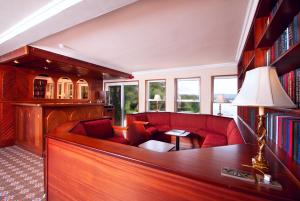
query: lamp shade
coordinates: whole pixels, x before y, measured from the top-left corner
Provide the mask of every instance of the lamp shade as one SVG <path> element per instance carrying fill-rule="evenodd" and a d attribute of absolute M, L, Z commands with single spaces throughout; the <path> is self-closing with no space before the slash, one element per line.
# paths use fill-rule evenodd
<path fill-rule="evenodd" d="M 266 66 L 264 67 L 260 67 L 246 72 L 245 79 L 241 88 L 238 94 L 235 99 L 232 103 L 233 105 L 242 106 L 280 107 L 283 108 L 293 108 L 296 106 L 284 90 L 280 82 L 275 68 L 273 67 Z"/>
<path fill-rule="evenodd" d="M 159 94 L 155 94 L 154 99 L 152 100 L 157 101 L 161 101 L 161 98 Z"/>
<path fill-rule="evenodd" d="M 220 95 L 217 95 L 216 99 L 216 103 L 224 103 L 225 99 L 224 101 L 224 95 L 222 94 L 218 94 Z"/>

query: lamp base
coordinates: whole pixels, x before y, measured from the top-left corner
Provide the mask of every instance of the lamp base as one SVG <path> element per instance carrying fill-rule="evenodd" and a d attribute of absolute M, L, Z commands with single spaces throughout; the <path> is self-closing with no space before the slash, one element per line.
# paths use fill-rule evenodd
<path fill-rule="evenodd" d="M 263 171 L 268 171 L 269 168 L 267 163 L 265 159 L 263 158 L 259 160 L 259 155 L 258 155 L 254 158 L 252 158 L 252 166 L 254 169 L 265 170 Z"/>

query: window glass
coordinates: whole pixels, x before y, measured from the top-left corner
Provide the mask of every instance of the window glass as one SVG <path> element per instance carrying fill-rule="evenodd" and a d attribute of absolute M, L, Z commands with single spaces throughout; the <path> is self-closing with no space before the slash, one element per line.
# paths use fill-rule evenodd
<path fill-rule="evenodd" d="M 151 81 L 147 81 L 147 111 L 165 111 L 166 109 L 165 98 L 166 88 L 166 84 L 165 80 L 149 80 Z"/>
<path fill-rule="evenodd" d="M 198 113 L 200 112 L 200 78 L 188 78 L 184 79 L 176 79 L 177 92 L 176 109 L 177 112 Z"/>
<path fill-rule="evenodd" d="M 225 116 L 232 117 L 236 116 L 237 112 L 237 107 L 231 104 L 237 94 L 237 77 L 235 76 L 221 76 L 219 77 L 214 77 L 213 84 L 213 113 L 215 115 L 220 115 Z"/>

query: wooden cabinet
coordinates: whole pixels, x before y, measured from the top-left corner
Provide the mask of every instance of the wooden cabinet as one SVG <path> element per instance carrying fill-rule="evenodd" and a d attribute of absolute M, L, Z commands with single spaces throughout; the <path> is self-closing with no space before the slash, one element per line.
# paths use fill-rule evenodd
<path fill-rule="evenodd" d="M 244 80 L 245 74 L 247 71 L 257 67 L 268 65 L 276 67 L 277 72 L 279 76 L 283 75 L 299 68 L 300 68 L 300 56 L 300 5 L 299 0 L 260 0 L 243 50 L 238 65 L 238 87 L 240 88 Z M 268 147 L 281 161 L 292 174 L 299 180 L 300 178 L 300 165 L 298 164 L 274 143 L 268 141 Z M 238 107 L 238 114 L 245 124 L 252 129 L 253 135 L 246 138 L 249 143 L 255 142 L 255 132 L 258 112 L 258 108 L 254 107 Z M 300 116 L 299 109 L 273 109 L 267 108 L 266 112 L 271 113 L 282 113 Z"/>
<path fill-rule="evenodd" d="M 15 143 L 20 146 L 32 152 L 41 156 L 43 155 L 44 145 L 44 135 L 54 130 L 54 128 L 63 123 L 69 121 L 85 120 L 96 119 L 100 118 L 104 116 L 104 106 L 101 104 L 87 104 L 82 103 L 78 104 L 54 103 L 34 104 L 24 103 L 15 104 L 16 118 L 16 136 Z"/>

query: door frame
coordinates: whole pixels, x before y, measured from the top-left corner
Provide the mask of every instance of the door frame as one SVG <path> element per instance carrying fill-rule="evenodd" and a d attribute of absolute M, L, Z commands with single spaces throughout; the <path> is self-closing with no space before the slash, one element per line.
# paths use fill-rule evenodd
<path fill-rule="evenodd" d="M 124 94 L 124 86 L 129 85 L 136 85 L 138 89 L 138 103 L 139 101 L 139 82 L 138 80 L 134 80 L 132 81 L 110 82 L 105 82 L 104 85 L 104 89 L 105 91 L 109 91 L 109 86 L 121 86 L 121 126 L 126 126 L 124 122 L 125 122 L 125 111 L 124 104 L 125 99 Z"/>

